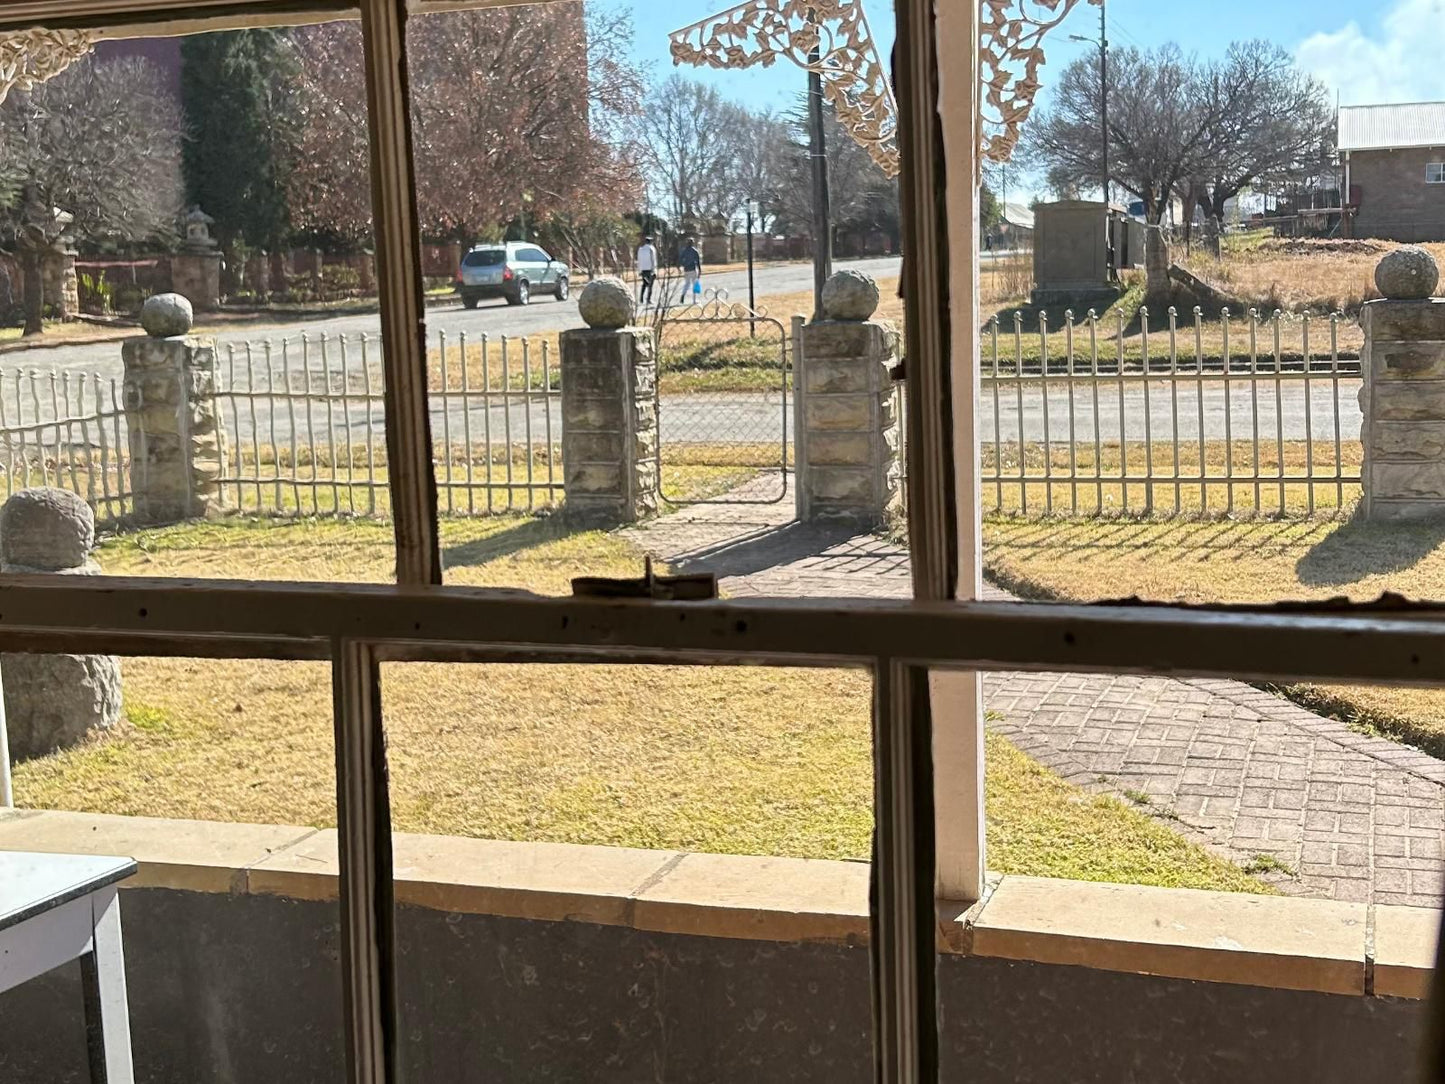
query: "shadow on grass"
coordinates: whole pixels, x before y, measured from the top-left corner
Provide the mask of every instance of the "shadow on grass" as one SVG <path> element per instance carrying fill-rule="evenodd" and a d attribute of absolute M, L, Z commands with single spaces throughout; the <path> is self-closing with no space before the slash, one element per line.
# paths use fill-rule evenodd
<path fill-rule="evenodd" d="M 442 552 L 443 568 L 450 569 L 480 566 L 527 549 L 582 532 L 583 528 L 577 527 L 561 515 L 531 517 L 521 523 L 485 537 L 445 547 Z"/>
<path fill-rule="evenodd" d="M 1445 540 L 1445 521 L 1416 524 L 1368 523 L 1357 513 L 1355 517 L 1345 522 L 1314 545 L 1297 563 L 1296 573 L 1301 583 L 1312 586 L 1341 586 L 1357 582 L 1370 576 L 1412 568 L 1437 550 Z"/>

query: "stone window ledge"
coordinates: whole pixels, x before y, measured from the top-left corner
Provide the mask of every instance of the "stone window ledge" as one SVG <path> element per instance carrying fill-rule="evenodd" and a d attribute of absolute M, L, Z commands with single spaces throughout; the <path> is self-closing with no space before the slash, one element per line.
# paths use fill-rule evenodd
<path fill-rule="evenodd" d="M 940 952 L 1283 989 L 1410 998 L 1428 997 L 1440 914 L 1429 909 L 993 875 L 985 899 L 971 908 L 940 904 Z M 446 912 L 626 926 L 644 931 L 740 939 L 865 945 L 868 938 L 868 868 L 864 863 L 723 855 L 399 834 L 393 837 L 397 903 Z M 0 849 L 130 855 L 141 865 L 126 886 L 329 901 L 337 896 L 336 832 L 311 828 L 153 819 L 47 811 L 0 812 Z"/>

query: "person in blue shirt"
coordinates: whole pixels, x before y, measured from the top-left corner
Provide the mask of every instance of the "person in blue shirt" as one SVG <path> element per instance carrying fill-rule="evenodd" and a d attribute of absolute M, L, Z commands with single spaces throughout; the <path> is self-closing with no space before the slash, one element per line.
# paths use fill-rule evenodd
<path fill-rule="evenodd" d="M 687 303 L 690 297 L 697 289 L 702 272 L 702 257 L 693 237 L 687 237 L 679 254 L 679 263 L 684 273 L 684 284 L 681 299 L 682 303 Z"/>

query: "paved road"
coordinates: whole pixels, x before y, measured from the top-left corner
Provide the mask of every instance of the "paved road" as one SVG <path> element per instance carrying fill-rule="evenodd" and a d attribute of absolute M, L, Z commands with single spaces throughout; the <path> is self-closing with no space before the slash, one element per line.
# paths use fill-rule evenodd
<path fill-rule="evenodd" d="M 1099 382 L 1097 416 L 1103 442 L 1120 440 L 1121 415 L 1127 440 L 1171 441 L 1175 433 L 1184 441 L 1200 439 L 1201 406 L 1205 440 L 1251 440 L 1256 430 L 1263 439 L 1334 441 L 1337 403 L 1340 440 L 1355 441 L 1360 437 L 1359 379 L 1341 379 L 1337 391 L 1329 380 L 1311 380 L 1308 397 L 1302 380 L 1285 381 L 1280 387 L 1277 401 L 1274 383 L 1266 381 L 1231 380 L 1227 398 L 1221 382 L 1206 384 L 1202 396 L 1197 386 L 1182 381 L 1174 393 L 1167 384 L 1151 384 L 1147 397 L 1140 383 L 1129 384 L 1121 397 L 1117 384 Z M 1015 386 L 1000 382 L 995 403 L 993 387 L 985 385 L 981 404 L 980 437 L 985 443 L 1018 441 L 1021 417 L 1024 440 L 1031 442 L 1070 440 L 1072 405 L 1073 431 L 1082 442 L 1094 442 L 1095 397 L 1093 387 L 1080 383 L 1063 387 L 1050 387 L 1046 397 L 1037 383 L 1022 388 L 1022 410 Z"/>
<path fill-rule="evenodd" d="M 466 310 L 458 303 L 428 309 L 427 326 L 429 334 L 444 330 L 450 338 L 457 333 L 522 336 L 582 327 L 574 292 L 572 301 L 561 302 L 541 297 L 525 308 L 510 306 L 503 301 L 485 302 L 475 310 Z M 120 377 L 120 352 L 117 344 L 94 344 L 16 352 L 0 357 L 0 369 L 29 368 L 102 374 L 103 378 Z M 216 337 L 219 345 L 261 340 L 298 342 L 303 332 L 309 336 L 379 334 L 380 326 L 377 314 L 335 317 L 275 326 L 246 325 L 221 331 Z M 793 263 L 759 267 L 754 275 L 758 297 L 811 290 L 813 281 L 811 264 Z M 880 279 L 899 275 L 901 258 L 886 258 L 840 262 L 837 267 L 861 270 Z M 733 300 L 747 300 L 747 273 L 743 271 L 705 276 L 706 287 L 726 289 Z M 779 314 L 786 321 L 791 314 Z"/>
<path fill-rule="evenodd" d="M 1334 441 L 1336 419 L 1329 385 L 1312 387 L 1308 411 L 1302 386 L 1285 387 L 1277 410 L 1272 386 L 1261 386 L 1256 410 L 1248 388 L 1232 387 L 1227 409 L 1222 387 L 1204 389 L 1204 439 L 1249 442 L 1257 431 L 1261 441 Z M 791 440 L 793 427 L 792 404 L 777 393 L 697 393 L 662 397 L 660 421 L 663 443 L 780 443 L 786 427 Z M 443 409 L 439 397 L 432 397 L 433 436 L 454 443 L 506 440 L 544 442 L 549 432 L 555 441 L 562 433 L 559 395 L 471 396 L 465 402 L 454 392 Z M 1124 435 L 1128 441 L 1170 442 L 1176 434 L 1186 444 L 1200 440 L 1198 392 L 1181 388 L 1176 406 L 1167 390 L 1150 390 L 1147 412 L 1142 389 L 1128 389 L 1123 405 Z M 1088 390 L 1075 393 L 1072 432 L 1067 392 L 1049 393 L 1046 419 L 1042 394 L 1035 390 L 1026 392 L 1022 411 L 1024 440 L 1031 442 L 1051 441 L 1093 444 L 1095 437 L 1093 399 Z M 996 419 L 991 397 L 985 397 L 978 431 L 982 442 L 1007 444 L 1019 440 L 1018 400 L 1001 395 Z M 381 405 L 352 402 L 347 410 L 335 403 L 331 423 L 339 436 L 349 423 L 356 441 L 368 430 L 383 434 Z M 1358 441 L 1362 419 L 1357 402 L 1359 381 L 1342 381 L 1339 396 L 1339 437 L 1342 442 Z M 1116 389 L 1101 389 L 1098 412 L 1100 441 L 1106 444 L 1120 440 L 1120 408 Z M 222 397 L 223 421 L 244 441 L 250 440 L 252 424 L 245 399 Z M 316 404 L 308 420 L 304 403 L 296 403 L 295 429 L 303 441 L 311 431 L 323 439 L 328 423 L 326 405 Z M 274 436 L 288 443 L 293 423 L 285 406 L 273 413 Z M 264 413 L 258 426 L 261 442 L 272 440 L 273 424 Z"/>

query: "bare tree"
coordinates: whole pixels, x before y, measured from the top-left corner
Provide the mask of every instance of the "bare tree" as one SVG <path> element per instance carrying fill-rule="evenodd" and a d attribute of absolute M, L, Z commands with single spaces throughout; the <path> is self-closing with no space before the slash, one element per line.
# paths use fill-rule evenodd
<path fill-rule="evenodd" d="M 1248 188 L 1279 183 L 1316 161 L 1332 147 L 1333 112 L 1325 86 L 1297 68 L 1290 53 L 1268 41 L 1254 40 L 1231 45 L 1223 62 L 1209 66 L 1205 74 L 1210 124 L 1203 172 L 1193 194 L 1197 202 L 1187 203 L 1189 220 L 1196 205 L 1202 208 L 1211 227 L 1207 235 L 1216 254 L 1227 202 Z"/>
<path fill-rule="evenodd" d="M 622 119 L 637 109 L 643 80 L 627 54 L 631 31 L 626 20 L 588 4 L 564 3 L 433 14 L 412 19 L 408 38 L 418 202 L 424 232 L 466 241 L 485 235 L 524 212 L 536 222 L 558 213 L 573 214 L 580 202 L 604 198 L 606 212 L 623 211 L 636 202 L 639 183 L 628 156 L 616 142 Z M 294 32 L 303 71 L 296 94 L 304 134 L 293 172 L 292 215 L 298 227 L 330 231 L 361 241 L 370 233 L 370 194 L 360 33 L 354 24 L 331 23 Z"/>
<path fill-rule="evenodd" d="M 1130 48 L 1111 53 L 1109 65 L 1109 151 L 1111 178 L 1142 201 L 1148 226 L 1146 246 L 1147 293 L 1154 298 L 1168 293 L 1169 253 L 1161 226 L 1174 192 L 1187 178 L 1205 171 L 1218 103 L 1207 94 L 1208 83 L 1198 63 L 1170 44 L 1145 52 Z M 1043 168 L 1052 186 L 1059 189 L 1088 185 L 1102 173 L 1099 107 L 1099 57 L 1075 59 L 1062 73 L 1052 107 L 1036 116 L 1026 135 L 1025 155 L 1032 163 Z"/>
<path fill-rule="evenodd" d="M 825 132 L 830 184 L 830 204 L 834 229 L 865 231 L 880 230 L 897 236 L 900 215 L 897 184 L 886 175 L 836 118 L 831 104 L 825 107 Z M 811 234 L 813 186 L 811 177 L 812 159 L 806 98 L 787 118 L 786 136 L 781 142 L 784 161 L 777 169 L 778 214 L 782 224 L 789 229 Z"/>
<path fill-rule="evenodd" d="M 1201 206 L 1217 235 L 1227 201 L 1248 187 L 1276 178 L 1304 159 L 1317 157 L 1331 119 L 1324 87 L 1297 69 L 1289 53 L 1263 40 L 1232 44 L 1223 60 L 1202 64 L 1170 44 L 1145 52 L 1130 48 L 1111 53 L 1109 69 L 1109 151 L 1111 177 L 1143 202 L 1148 223 L 1160 224 L 1174 194 L 1184 197 L 1186 227 Z M 1026 154 L 1058 190 L 1088 186 L 1102 173 L 1099 109 L 1099 59 L 1093 56 L 1074 61 L 1063 71 L 1052 107 L 1037 117 L 1027 133 Z M 1149 295 L 1167 293 L 1168 252 L 1161 231 L 1150 229 L 1146 256 Z"/>
<path fill-rule="evenodd" d="M 43 258 L 67 229 L 82 243 L 131 242 L 173 235 L 181 204 L 180 127 L 175 107 L 152 64 L 138 57 L 99 62 L 86 58 L 55 78 L 25 91 L 13 91 L 0 108 L 0 179 L 0 235 L 22 263 L 26 335 L 43 331 Z M 68 228 L 59 212 L 73 217 Z"/>
<path fill-rule="evenodd" d="M 638 124 L 650 182 L 676 230 L 696 229 L 705 220 L 731 215 L 744 195 L 737 190 L 735 126 L 746 118 L 746 110 L 724 99 L 715 87 L 675 74 L 650 91 Z"/>

